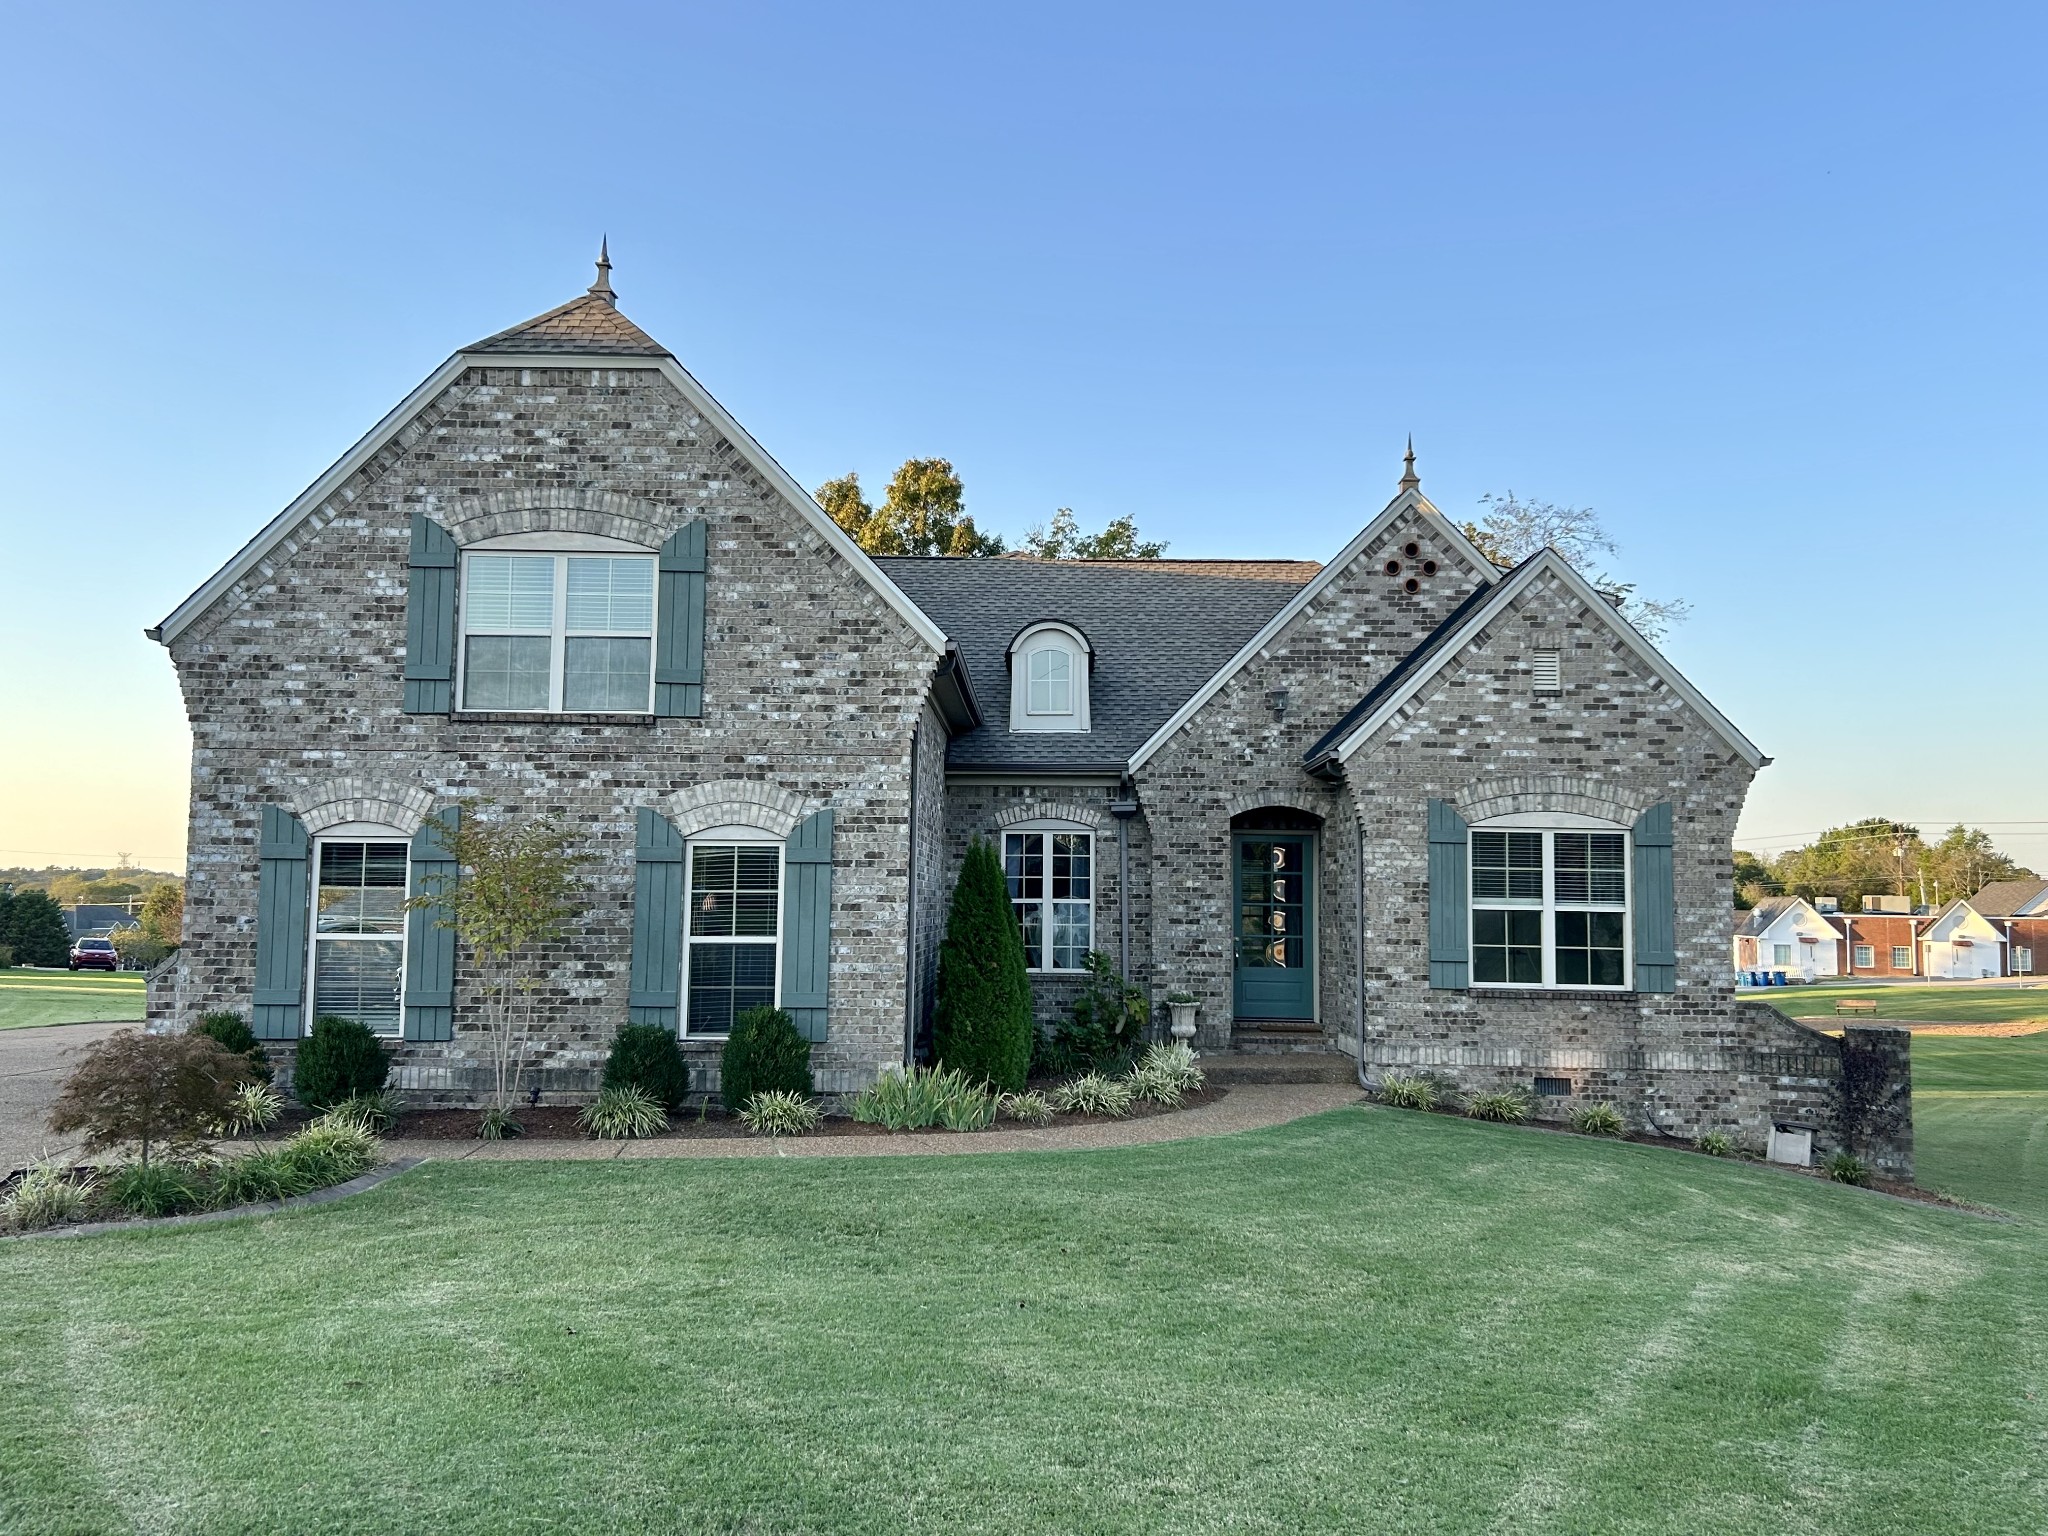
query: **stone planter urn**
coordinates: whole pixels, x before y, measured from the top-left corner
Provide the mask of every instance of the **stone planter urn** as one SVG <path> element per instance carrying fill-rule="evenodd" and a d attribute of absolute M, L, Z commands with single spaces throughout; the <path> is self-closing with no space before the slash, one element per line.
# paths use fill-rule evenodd
<path fill-rule="evenodd" d="M 1170 997 L 1167 1004 L 1170 1016 L 1169 1034 L 1177 1041 L 1183 1043 L 1191 1042 L 1196 1032 L 1195 1016 L 1200 1004 L 1194 999 L 1182 1000 Z"/>

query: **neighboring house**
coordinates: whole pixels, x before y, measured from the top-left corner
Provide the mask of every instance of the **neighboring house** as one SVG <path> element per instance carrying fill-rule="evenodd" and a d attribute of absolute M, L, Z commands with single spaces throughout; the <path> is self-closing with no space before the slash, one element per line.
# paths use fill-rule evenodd
<path fill-rule="evenodd" d="M 106 937 L 119 928 L 139 926 L 139 920 L 132 905 L 76 903 L 63 906 L 62 911 L 72 941 L 87 937 Z"/>
<path fill-rule="evenodd" d="M 1849 974 L 1858 977 L 1914 976 L 1918 974 L 1918 931 L 1926 921 L 1907 912 L 1872 911 L 1870 898 L 1865 898 L 1863 912 L 1842 915 L 1836 920 L 1842 925 L 1849 958 Z"/>
<path fill-rule="evenodd" d="M 1799 896 L 1766 897 L 1741 916 L 1734 935 L 1734 958 L 1737 971 L 1764 970 L 1809 982 L 1844 974 L 1842 916 L 1822 913 L 1814 904 Z"/>
<path fill-rule="evenodd" d="M 2031 878 L 1991 883 L 1969 898 L 1969 906 L 1986 920 L 2001 929 L 2007 939 L 2006 970 L 2007 975 L 2038 975 L 2048 963 L 2048 880 Z"/>
<path fill-rule="evenodd" d="M 615 1030 L 629 1019 L 678 1030 L 706 1085 L 735 1011 L 779 1002 L 812 1041 L 820 1090 L 844 1093 L 928 1049 L 935 962 L 956 868 L 970 839 L 992 840 L 1007 866 L 1042 1018 L 1065 1007 L 1091 950 L 1105 951 L 1157 1002 L 1171 989 L 1197 996 L 1203 1050 L 1290 1042 L 1359 1052 L 1368 1074 L 1427 1067 L 1481 1085 L 1612 1099 L 1677 1135 L 1795 1120 L 1833 1137 L 1844 1045 L 1736 998 L 1728 971 L 1730 835 L 1763 754 L 1554 551 L 1499 571 L 1421 494 L 1412 459 L 1394 498 L 1327 562 L 870 559 L 668 351 L 619 313 L 603 263 L 589 294 L 456 353 L 154 631 L 175 660 L 194 735 L 186 946 L 152 992 L 152 1016 L 182 1022 L 209 1008 L 247 1008 L 260 1038 L 290 1043 L 326 1012 L 358 1017 L 397 1041 L 399 1086 L 459 1100 L 487 1076 L 451 935 L 400 903 L 449 870 L 444 828 L 485 800 L 559 814 L 586 860 L 587 909 L 537 998 L 536 1083 L 549 1094 L 587 1092 Z M 1910 1165 L 1909 1130 L 1869 1150 L 1894 1172 Z M 1248 529 L 1286 517 L 1245 486 Z"/>
<path fill-rule="evenodd" d="M 1975 910 L 1969 901 L 1957 898 L 1925 924 L 1920 944 L 1922 974 L 1932 978 L 1975 979 L 2005 975 L 2005 936 L 2001 929 Z"/>

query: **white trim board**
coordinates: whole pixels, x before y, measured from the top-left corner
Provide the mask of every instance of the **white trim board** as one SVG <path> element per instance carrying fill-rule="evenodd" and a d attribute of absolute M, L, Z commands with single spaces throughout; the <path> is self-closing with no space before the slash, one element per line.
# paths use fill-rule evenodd
<path fill-rule="evenodd" d="M 1467 648 L 1498 615 L 1545 574 L 1558 576 L 1589 611 L 1598 617 L 1653 675 L 1667 684 L 1692 708 L 1755 770 L 1771 761 L 1553 549 L 1545 548 L 1491 591 L 1454 635 L 1337 744 L 1337 760 L 1343 764 Z"/>
<path fill-rule="evenodd" d="M 947 644 L 945 633 L 892 582 L 796 481 L 673 356 L 582 354 L 511 354 L 457 352 L 440 366 L 163 621 L 144 634 L 168 645 L 221 597 L 272 556 L 291 531 L 341 487 L 468 369 L 587 369 L 597 372 L 657 371 L 736 448 L 926 643 L 942 653 Z"/>
<path fill-rule="evenodd" d="M 1127 772 L 1134 776 L 1217 692 L 1279 636 L 1292 621 L 1307 608 L 1401 515 L 1413 509 L 1455 551 L 1468 560 L 1481 580 L 1494 580 L 1497 570 L 1467 537 L 1417 490 L 1402 491 L 1222 667 L 1189 698 L 1130 758 Z"/>

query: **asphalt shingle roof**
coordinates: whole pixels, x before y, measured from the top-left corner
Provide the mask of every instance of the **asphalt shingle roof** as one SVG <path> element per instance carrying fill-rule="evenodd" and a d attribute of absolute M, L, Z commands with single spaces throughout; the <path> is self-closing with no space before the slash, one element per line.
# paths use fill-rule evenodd
<path fill-rule="evenodd" d="M 2048 886 L 2048 880 L 2030 879 L 1995 882 L 1988 884 L 1969 899 L 1971 907 L 1982 916 L 2003 918 L 2012 916 L 2017 910 L 2037 898 Z"/>
<path fill-rule="evenodd" d="M 1103 561 L 882 557 L 876 563 L 958 646 L 985 721 L 981 727 L 952 739 L 947 760 L 954 769 L 1015 768 L 1044 771 L 1116 770 L 1321 569 L 1307 561 Z M 1093 651 L 1089 733 L 1012 733 L 1008 729 L 1010 697 L 1008 647 L 1023 628 L 1046 619 L 1067 623 L 1085 635 Z"/>
<path fill-rule="evenodd" d="M 463 349 L 469 353 L 587 353 L 635 356 L 667 356 L 671 353 L 618 311 L 610 300 L 595 294 L 587 294 Z"/>

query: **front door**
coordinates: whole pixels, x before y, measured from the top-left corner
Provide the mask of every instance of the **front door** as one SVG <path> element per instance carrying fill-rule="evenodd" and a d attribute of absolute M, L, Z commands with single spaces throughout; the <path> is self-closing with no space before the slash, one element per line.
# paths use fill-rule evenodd
<path fill-rule="evenodd" d="M 1237 908 L 1234 1001 L 1236 1018 L 1254 1020 L 1309 1020 L 1315 1016 L 1311 960 L 1312 918 L 1310 880 L 1311 837 L 1305 834 L 1240 834 L 1235 840 Z"/>

